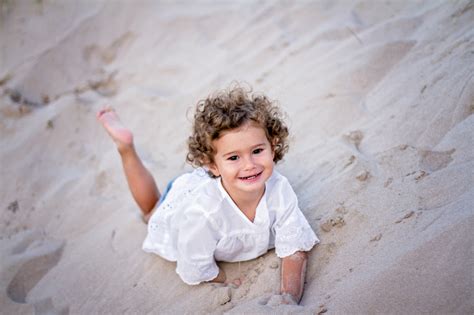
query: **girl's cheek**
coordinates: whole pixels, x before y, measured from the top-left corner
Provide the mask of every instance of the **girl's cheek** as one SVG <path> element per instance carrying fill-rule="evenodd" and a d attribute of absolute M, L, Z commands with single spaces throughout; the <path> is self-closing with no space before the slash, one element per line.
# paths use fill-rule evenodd
<path fill-rule="evenodd" d="M 266 152 L 266 153 L 261 155 L 259 158 L 259 159 L 263 161 L 267 161 L 269 159 L 273 160 L 273 157 L 271 152 Z"/>
<path fill-rule="evenodd" d="M 239 165 L 238 161 L 231 161 L 233 162 L 229 163 L 226 165 L 227 169 L 232 170 L 238 169 L 238 165 Z"/>

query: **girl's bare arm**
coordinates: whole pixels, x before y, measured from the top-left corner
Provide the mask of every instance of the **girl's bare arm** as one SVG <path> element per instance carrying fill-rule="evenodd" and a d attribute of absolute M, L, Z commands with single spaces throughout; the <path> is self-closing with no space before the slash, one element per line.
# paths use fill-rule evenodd
<path fill-rule="evenodd" d="M 226 275 L 224 271 L 219 267 L 219 272 L 216 278 L 213 279 L 208 282 L 221 283 L 225 283 L 226 279 Z"/>
<path fill-rule="evenodd" d="M 282 295 L 289 294 L 293 298 L 296 303 L 299 303 L 301 299 L 303 293 L 307 261 L 307 252 L 299 251 L 291 255 L 283 258 L 282 257 L 281 274 L 281 288 L 280 290 Z"/>

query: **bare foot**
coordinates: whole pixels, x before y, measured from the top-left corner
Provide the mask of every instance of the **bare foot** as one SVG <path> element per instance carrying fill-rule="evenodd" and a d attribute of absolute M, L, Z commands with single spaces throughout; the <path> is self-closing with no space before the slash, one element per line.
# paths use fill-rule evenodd
<path fill-rule="evenodd" d="M 119 152 L 122 153 L 129 149 L 133 147 L 133 135 L 131 131 L 123 125 L 115 111 L 111 107 L 106 107 L 98 112 L 96 115 L 97 119 L 101 122 L 103 126 L 109 135 L 116 144 Z"/>

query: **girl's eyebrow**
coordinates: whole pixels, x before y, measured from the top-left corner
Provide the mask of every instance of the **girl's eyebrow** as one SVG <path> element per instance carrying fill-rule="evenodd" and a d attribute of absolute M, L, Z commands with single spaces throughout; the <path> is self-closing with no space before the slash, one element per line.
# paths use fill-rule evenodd
<path fill-rule="evenodd" d="M 222 155 L 224 157 L 236 154 L 240 151 L 232 151 L 227 153 L 226 153 Z M 256 148 L 257 147 L 265 145 L 265 143 L 261 143 L 257 144 L 251 147 L 252 150 Z"/>
<path fill-rule="evenodd" d="M 236 155 L 235 154 L 239 152 L 237 151 L 231 151 L 233 152 L 229 152 L 222 155 L 224 157 L 232 155 Z"/>

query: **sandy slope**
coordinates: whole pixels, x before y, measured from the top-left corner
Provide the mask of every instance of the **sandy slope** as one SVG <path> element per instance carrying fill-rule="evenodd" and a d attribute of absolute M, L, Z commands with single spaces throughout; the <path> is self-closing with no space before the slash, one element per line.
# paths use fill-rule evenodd
<path fill-rule="evenodd" d="M 472 1 L 339 1 L 279 3 L 162 4 L 150 1 L 129 2 L 69 1 L 1 1 L 0 22 L 0 210 L 0 313 L 191 313 L 329 313 L 474 313 L 473 255 L 474 79 L 474 6 Z M 135 133 L 139 150 L 160 186 L 189 168 L 184 162 L 185 142 L 189 129 L 188 109 L 215 89 L 226 87 L 233 80 L 246 81 L 279 102 L 288 114 L 292 133 L 291 151 L 278 169 L 292 181 L 305 215 L 323 242 L 311 253 L 306 289 L 301 306 L 273 306 L 270 297 L 279 287 L 279 261 L 273 252 L 250 262 L 223 265 L 228 275 L 244 275 L 247 280 L 237 289 L 209 285 L 187 286 L 176 276 L 174 264 L 140 251 L 146 229 L 129 194 L 114 147 L 96 121 L 93 113 L 105 104 L 112 104 Z"/>

